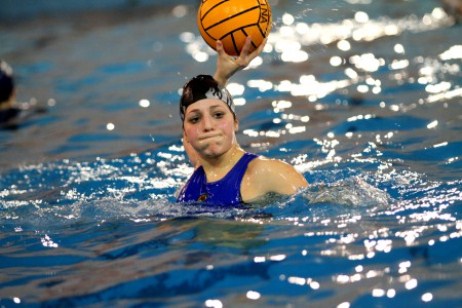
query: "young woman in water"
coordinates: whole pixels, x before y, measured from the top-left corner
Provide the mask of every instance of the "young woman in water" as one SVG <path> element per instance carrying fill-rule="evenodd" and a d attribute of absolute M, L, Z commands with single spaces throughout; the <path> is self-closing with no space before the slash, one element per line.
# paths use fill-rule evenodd
<path fill-rule="evenodd" d="M 224 86 L 229 78 L 235 73 L 248 65 L 263 50 L 263 45 L 254 51 L 250 52 L 251 44 L 249 38 L 239 57 L 234 58 L 226 54 L 221 43 L 217 41 L 217 50 L 218 54 L 217 69 L 214 77 L 207 75 L 200 75 L 193 78 L 184 86 L 180 104 L 180 113 L 183 125 L 183 142 L 187 153 L 195 167 L 195 171 L 181 191 L 178 197 L 178 202 L 202 202 L 213 205 L 235 205 L 260 201 L 272 193 L 280 195 L 291 195 L 308 186 L 306 179 L 290 165 L 279 160 L 271 159 L 245 152 L 238 144 L 235 133 L 238 129 L 238 120 L 236 116 L 232 97 Z"/>

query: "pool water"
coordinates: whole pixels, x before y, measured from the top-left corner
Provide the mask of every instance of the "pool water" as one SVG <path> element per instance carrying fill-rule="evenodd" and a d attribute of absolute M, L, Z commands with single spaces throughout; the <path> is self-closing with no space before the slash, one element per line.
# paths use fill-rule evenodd
<path fill-rule="evenodd" d="M 444 10 L 441 2 L 434 0 L 387 1 L 383 0 L 272 1 L 274 28 L 264 53 L 246 70 L 234 77 L 228 87 L 236 99 L 240 128 L 237 138 L 245 150 L 292 163 L 310 181 L 310 188 L 293 197 L 277 198 L 251 207 L 227 208 L 175 204 L 175 194 L 193 170 L 182 149 L 178 106 L 179 90 L 186 80 L 200 73 L 214 73 L 215 55 L 199 37 L 195 25 L 195 6 L 188 1 L 175 1 L 168 5 L 158 1 L 106 1 L 104 7 L 92 8 L 90 2 L 32 7 L 15 14 L 7 7 L 0 23 L 0 56 L 13 66 L 17 80 L 18 101 L 46 106 L 47 112 L 25 120 L 18 128 L 0 131 L 0 306 L 140 306 L 221 307 L 310 306 L 347 307 L 462 306 L 462 132 L 462 57 L 461 24 Z"/>

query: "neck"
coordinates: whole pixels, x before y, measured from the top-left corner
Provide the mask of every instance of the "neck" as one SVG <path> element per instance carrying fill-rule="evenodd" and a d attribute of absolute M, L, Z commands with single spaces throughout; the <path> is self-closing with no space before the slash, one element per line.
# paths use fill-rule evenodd
<path fill-rule="evenodd" d="M 207 176 L 207 181 L 211 182 L 219 180 L 225 176 L 233 167 L 236 163 L 243 155 L 245 153 L 236 143 L 230 150 L 223 154 L 217 157 L 204 159 L 201 160 L 201 164 Z"/>

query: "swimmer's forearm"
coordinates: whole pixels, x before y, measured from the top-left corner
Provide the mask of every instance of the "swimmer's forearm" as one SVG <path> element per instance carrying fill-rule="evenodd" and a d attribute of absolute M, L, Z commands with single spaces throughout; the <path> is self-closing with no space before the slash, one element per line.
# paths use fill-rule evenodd
<path fill-rule="evenodd" d="M 219 86 L 224 87 L 225 87 L 227 83 L 229 78 L 225 76 L 222 76 L 218 71 L 214 74 L 213 78 L 218 82 Z"/>

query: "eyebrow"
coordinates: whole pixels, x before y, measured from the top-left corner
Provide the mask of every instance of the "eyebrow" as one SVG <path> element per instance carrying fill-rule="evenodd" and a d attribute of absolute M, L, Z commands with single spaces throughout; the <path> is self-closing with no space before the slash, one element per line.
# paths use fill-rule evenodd
<path fill-rule="evenodd" d="M 221 107 L 225 108 L 226 106 L 227 105 L 223 106 L 221 105 L 223 104 L 216 104 L 212 105 L 207 109 L 212 110 L 219 108 L 223 108 Z M 202 111 L 198 108 L 194 108 L 196 109 L 192 109 L 187 112 L 187 114 L 200 112 Z"/>

